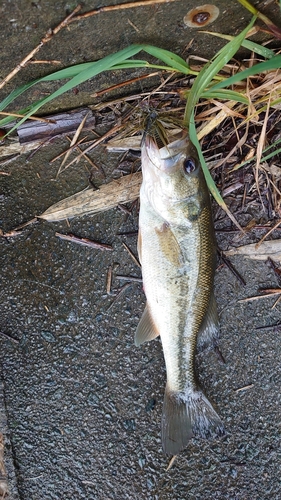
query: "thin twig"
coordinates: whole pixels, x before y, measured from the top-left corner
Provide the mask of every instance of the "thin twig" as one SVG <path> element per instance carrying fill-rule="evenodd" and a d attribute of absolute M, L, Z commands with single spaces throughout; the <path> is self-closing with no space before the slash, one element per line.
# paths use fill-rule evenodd
<path fill-rule="evenodd" d="M 106 283 L 106 292 L 109 296 L 111 293 L 112 276 L 112 266 L 110 265 L 108 269 Z"/>
<path fill-rule="evenodd" d="M 115 278 L 122 281 L 140 282 L 142 283 L 142 278 L 131 276 L 120 275 L 116 275 Z"/>
<path fill-rule="evenodd" d="M 84 152 L 80 154 L 70 162 L 69 162 L 65 168 L 65 169 L 72 165 L 74 162 L 78 162 L 81 158 L 83 156 L 105 140 L 116 132 L 121 129 L 123 125 L 121 124 L 119 124 L 115 126 L 101 137 L 95 141 L 83 151 Z"/>
<path fill-rule="evenodd" d="M 264 209 L 263 202 L 261 196 L 259 182 L 259 172 L 262 155 L 266 137 L 266 129 L 268 121 L 270 107 L 271 101 L 271 91 L 270 93 L 267 105 L 265 116 L 263 120 L 263 124 L 257 146 L 256 155 L 255 176 L 255 180 L 258 194 L 260 198 L 261 203 Z"/>
<path fill-rule="evenodd" d="M 177 457 L 177 455 L 173 455 L 170 461 L 169 462 L 167 469 L 166 467 L 166 472 L 170 470 L 173 465 Z"/>
<path fill-rule="evenodd" d="M 17 236 L 19 233 L 20 235 L 20 231 L 29 225 L 39 222 L 37 218 L 34 218 L 29 221 L 18 226 L 12 230 L 4 234 L 2 230 L 0 230 L 0 236 L 6 238 Z"/>
<path fill-rule="evenodd" d="M 34 60 L 29 62 L 31 64 L 52 64 L 57 65 L 62 64 L 61 61 L 55 60 Z"/>
<path fill-rule="evenodd" d="M 80 134 L 88 117 L 89 113 L 89 111 L 84 117 L 78 127 L 71 141 L 70 146 L 70 147 L 75 146 L 78 140 Z M 57 177 L 59 175 L 62 170 L 63 165 L 64 165 L 68 158 L 71 152 L 70 148 L 66 153 L 64 158 L 63 159 L 61 164 L 57 173 Z"/>
<path fill-rule="evenodd" d="M 270 308 L 273 309 L 274 309 L 280 301 L 281 299 L 281 294 L 280 294 L 276 301 L 274 303 L 272 307 Z"/>
<path fill-rule="evenodd" d="M 271 289 L 274 291 L 271 291 L 262 295 L 249 297 L 247 298 L 238 300 L 239 303 L 246 302 L 253 300 L 258 300 L 258 299 L 271 297 L 275 295 L 280 295 L 281 293 L 281 289 Z"/>
<path fill-rule="evenodd" d="M 239 388 L 235 390 L 236 393 L 246 390 L 250 389 L 250 388 L 254 387 L 254 384 L 249 384 L 249 385 Z"/>
<path fill-rule="evenodd" d="M 106 311 L 107 312 L 109 311 L 118 300 L 121 296 L 131 285 L 131 283 L 128 283 L 124 285 L 119 292 L 115 298 Z"/>
<path fill-rule="evenodd" d="M 278 324 L 263 326 L 254 328 L 257 330 L 265 330 L 267 331 L 272 329 L 274 331 L 279 331 L 281 328 L 281 323 L 276 323 Z"/>
<path fill-rule="evenodd" d="M 152 72 L 154 73 L 147 74 L 126 80 L 107 88 L 100 91 L 98 91 L 93 94 L 91 94 L 91 97 L 99 97 L 104 94 L 106 94 L 110 92 L 120 88 L 124 86 L 129 85 L 135 82 L 137 82 L 144 79 L 152 77 L 157 76 L 161 73 L 159 72 Z"/>
<path fill-rule="evenodd" d="M 259 247 L 262 243 L 267 237 L 268 236 L 281 224 L 281 220 L 280 220 L 266 233 L 256 245 L 256 249 L 260 248 Z"/>
<path fill-rule="evenodd" d="M 126 244 L 126 243 L 123 242 L 123 245 L 124 247 L 127 251 L 136 265 L 141 268 L 140 262 L 139 261 L 132 251 L 131 250 Z"/>
<path fill-rule="evenodd" d="M 152 5 L 165 3 L 169 3 L 177 1 L 177 0 L 163 0 L 143 0 L 141 1 L 131 2 L 115 5 L 111 5 L 98 8 L 75 17 L 74 18 L 70 20 L 70 23 L 77 21 L 83 20 L 87 18 L 92 16 L 97 15 L 103 12 L 110 12 L 120 10 L 128 9 L 138 7 L 144 7 L 148 5 Z"/>
<path fill-rule="evenodd" d="M 57 34 L 61 29 L 65 28 L 76 13 L 81 9 L 81 5 L 78 5 L 69 16 L 68 16 L 53 30 L 49 28 L 45 35 L 37 46 L 17 65 L 3 80 L 0 84 L 0 89 L 2 89 L 5 85 L 8 82 L 30 61 L 41 48 L 53 38 L 53 36 Z"/>
<path fill-rule="evenodd" d="M 19 343 L 19 340 L 18 340 L 13 337 L 12 337 L 9 335 L 1 331 L 0 330 L 0 335 L 4 336 L 4 337 L 13 342 L 17 344 Z"/>
<path fill-rule="evenodd" d="M 61 158 L 63 156 L 69 151 L 74 151 L 77 147 L 77 145 L 84 143 L 86 141 L 87 137 L 83 137 L 74 145 L 69 147 L 67 150 L 60 153 L 49 162 L 50 164 Z M 67 137 L 70 142 L 72 140 Z"/>
<path fill-rule="evenodd" d="M 246 283 L 242 276 L 239 273 L 232 264 L 229 259 L 225 256 L 224 252 L 219 249 L 218 251 L 221 259 L 223 263 L 227 266 L 234 275 L 242 284 L 242 285 L 246 286 Z"/>
<path fill-rule="evenodd" d="M 53 120 L 43 118 L 32 116 L 30 116 L 29 119 L 31 120 L 43 122 L 48 123 L 55 123 L 55 121 Z M 0 114 L 1 115 L 8 116 L 12 116 L 16 118 L 23 118 L 26 116 L 18 113 L 6 112 L 1 111 Z M 1 89 L 1 85 L 0 83 L 0 87 Z"/>
<path fill-rule="evenodd" d="M 90 247 L 95 249 L 112 251 L 113 249 L 111 245 L 109 245 L 93 241 L 89 239 L 85 238 L 81 238 L 77 237 L 72 234 L 67 235 L 56 232 L 55 235 L 56 236 L 63 240 L 70 241 L 81 245 Z"/>

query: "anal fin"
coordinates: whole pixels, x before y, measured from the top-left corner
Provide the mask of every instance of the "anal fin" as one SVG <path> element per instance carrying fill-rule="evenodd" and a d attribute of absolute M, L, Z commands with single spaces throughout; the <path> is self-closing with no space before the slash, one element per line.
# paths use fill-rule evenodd
<path fill-rule="evenodd" d="M 219 336 L 219 321 L 218 317 L 216 301 L 213 292 L 210 299 L 209 306 L 207 312 L 199 330 L 197 337 L 197 350 L 199 351 L 204 349 L 209 346 L 216 347 Z"/>
<path fill-rule="evenodd" d="M 158 336 L 159 334 L 155 326 L 152 318 L 150 313 L 148 304 L 146 304 L 145 308 L 137 328 L 135 335 L 135 346 L 139 346 L 143 343 L 152 340 Z"/>

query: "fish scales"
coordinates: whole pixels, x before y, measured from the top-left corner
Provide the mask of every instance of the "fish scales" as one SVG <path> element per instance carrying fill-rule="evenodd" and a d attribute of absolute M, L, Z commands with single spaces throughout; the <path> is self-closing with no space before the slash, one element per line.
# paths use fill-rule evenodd
<path fill-rule="evenodd" d="M 164 353 L 167 375 L 167 384 L 165 393 L 162 422 L 162 444 L 165 452 L 175 454 L 185 447 L 193 433 L 203 437 L 211 434 L 220 434 L 224 429 L 219 417 L 199 387 L 194 371 L 194 360 L 197 342 L 201 345 L 214 340 L 218 333 L 218 321 L 215 302 L 213 296 L 213 284 L 215 265 L 215 241 L 209 195 L 205 180 L 194 149 L 187 136 L 160 149 L 151 137 L 147 136 L 142 147 L 142 158 L 143 180 L 140 195 L 139 237 L 138 250 L 142 268 L 144 288 L 147 300 L 147 304 L 136 333 L 135 340 L 137 345 L 160 335 Z"/>

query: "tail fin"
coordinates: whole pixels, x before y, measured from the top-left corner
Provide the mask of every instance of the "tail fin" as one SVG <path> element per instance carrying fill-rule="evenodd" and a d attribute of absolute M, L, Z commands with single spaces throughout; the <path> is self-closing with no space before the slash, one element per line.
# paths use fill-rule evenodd
<path fill-rule="evenodd" d="M 193 435 L 204 438 L 213 437 L 224 434 L 224 427 L 220 418 L 209 401 L 200 389 L 192 390 L 188 394 L 182 393 L 171 392 L 166 387 L 164 399 L 162 422 L 162 441 L 163 451 L 168 454 L 176 455 L 186 446 Z"/>

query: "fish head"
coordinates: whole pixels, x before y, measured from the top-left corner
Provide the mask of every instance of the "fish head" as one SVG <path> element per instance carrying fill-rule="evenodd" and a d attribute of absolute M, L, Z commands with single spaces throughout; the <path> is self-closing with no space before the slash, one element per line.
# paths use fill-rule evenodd
<path fill-rule="evenodd" d="M 175 213 L 178 218 L 180 211 L 184 211 L 184 216 L 189 219 L 194 215 L 199 213 L 202 202 L 202 197 L 209 197 L 204 176 L 198 157 L 196 149 L 189 139 L 187 135 L 159 149 L 157 144 L 151 136 L 147 135 L 142 146 L 142 162 L 143 182 L 142 189 L 153 209 L 168 221 Z"/>

